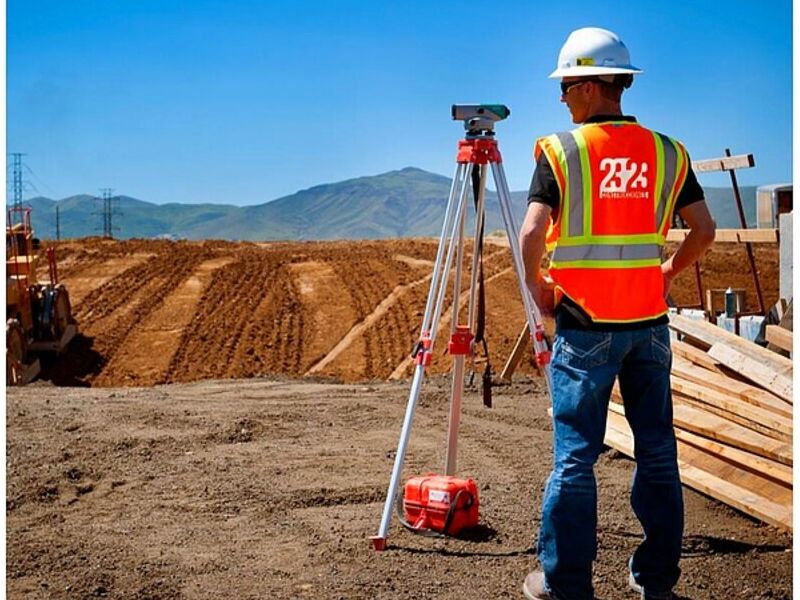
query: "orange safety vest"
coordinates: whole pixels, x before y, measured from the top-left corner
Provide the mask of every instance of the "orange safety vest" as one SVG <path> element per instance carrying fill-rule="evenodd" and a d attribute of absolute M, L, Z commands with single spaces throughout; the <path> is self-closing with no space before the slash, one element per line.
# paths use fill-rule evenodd
<path fill-rule="evenodd" d="M 689 166 L 688 156 L 682 143 L 633 122 L 609 121 L 582 125 L 574 131 L 554 134 L 537 140 L 534 152 L 537 161 L 543 151 L 553 170 L 561 196 L 559 212 L 551 222 L 547 237 L 548 248 L 553 250 L 549 272 L 556 285 L 556 302 L 567 296 L 584 309 L 594 322 L 634 322 L 659 317 L 667 312 L 661 271 L 662 251 L 677 197 L 685 181 Z"/>

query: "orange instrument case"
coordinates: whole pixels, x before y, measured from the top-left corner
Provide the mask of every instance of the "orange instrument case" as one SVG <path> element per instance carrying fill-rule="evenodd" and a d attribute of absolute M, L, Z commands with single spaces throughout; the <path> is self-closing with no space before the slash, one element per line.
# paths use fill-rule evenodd
<path fill-rule="evenodd" d="M 479 520 L 479 503 L 477 485 L 473 479 L 461 479 L 451 476 L 430 475 L 413 477 L 405 484 L 403 504 L 404 516 L 413 529 L 428 529 L 451 536 L 455 536 L 464 529 L 476 526 Z"/>

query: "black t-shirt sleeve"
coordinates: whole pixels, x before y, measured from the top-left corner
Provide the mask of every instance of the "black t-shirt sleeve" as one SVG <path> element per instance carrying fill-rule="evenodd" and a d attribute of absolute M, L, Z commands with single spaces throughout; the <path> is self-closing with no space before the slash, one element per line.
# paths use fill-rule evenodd
<path fill-rule="evenodd" d="M 689 205 L 699 201 L 704 200 L 704 192 L 698 181 L 694 172 L 691 166 L 691 162 L 687 153 L 687 160 L 689 160 L 688 170 L 686 179 L 676 201 L 674 208 L 674 213 Z"/>
<path fill-rule="evenodd" d="M 533 174 L 531 183 L 528 194 L 528 204 L 535 202 L 546 204 L 552 208 L 554 213 L 556 213 L 560 204 L 560 191 L 553 170 L 543 151 L 539 157 Z"/>

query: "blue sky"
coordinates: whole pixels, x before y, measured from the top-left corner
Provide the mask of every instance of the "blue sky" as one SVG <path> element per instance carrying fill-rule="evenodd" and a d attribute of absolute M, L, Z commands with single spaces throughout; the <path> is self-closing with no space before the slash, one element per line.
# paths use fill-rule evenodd
<path fill-rule="evenodd" d="M 749 152 L 755 154 L 756 168 L 738 173 L 740 183 L 751 186 L 792 180 L 792 4 L 790 0 L 661 2 L 478 2 L 366 1 L 321 2 L 122 0 L 7 0 L 7 152 L 25 152 L 26 178 L 41 195 L 56 198 L 82 193 L 98 194 L 101 187 L 151 202 L 258 204 L 316 185 L 413 166 L 452 177 L 460 125 L 449 119 L 453 102 L 501 102 L 511 107 L 511 117 L 496 127 L 511 190 L 527 189 L 532 171 L 531 148 L 537 136 L 572 127 L 566 107 L 559 102 L 558 82 L 547 77 L 570 30 L 596 25 L 617 31 L 630 50 L 633 63 L 645 71 L 623 97 L 623 109 L 646 125 L 684 141 L 694 159 Z M 703 175 L 701 185 L 729 185 L 727 176 Z"/>

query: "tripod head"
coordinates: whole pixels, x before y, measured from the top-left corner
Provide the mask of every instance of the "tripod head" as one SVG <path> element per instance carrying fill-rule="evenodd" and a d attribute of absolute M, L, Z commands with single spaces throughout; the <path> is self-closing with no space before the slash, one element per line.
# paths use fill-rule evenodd
<path fill-rule="evenodd" d="M 504 105 L 498 104 L 453 104 L 451 110 L 453 120 L 462 120 L 464 123 L 464 127 L 467 132 L 466 138 L 486 137 L 494 135 L 494 123 L 506 119 L 510 114 L 510 109 Z"/>

